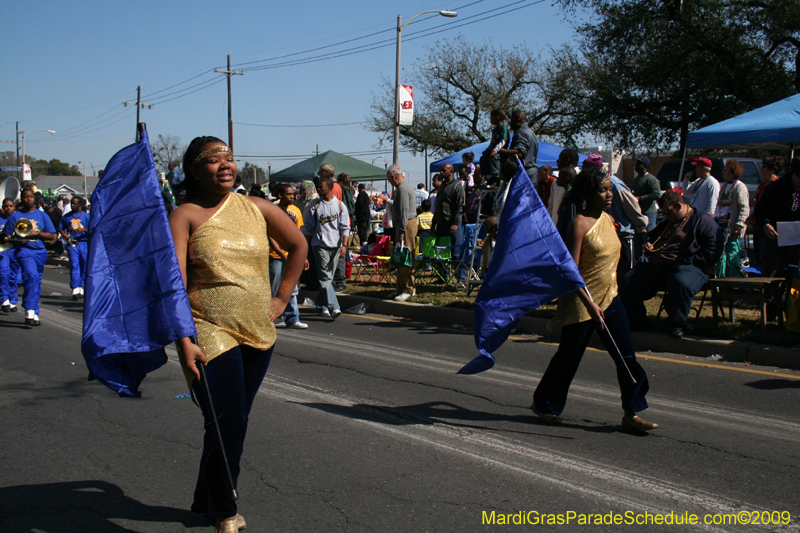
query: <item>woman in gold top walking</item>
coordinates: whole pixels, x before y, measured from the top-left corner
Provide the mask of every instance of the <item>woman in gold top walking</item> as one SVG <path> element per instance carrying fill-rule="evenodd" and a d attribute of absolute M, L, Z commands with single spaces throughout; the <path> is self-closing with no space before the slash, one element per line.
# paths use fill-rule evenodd
<path fill-rule="evenodd" d="M 615 358 L 624 414 L 622 421 L 623 428 L 636 431 L 654 430 L 658 425 L 644 420 L 635 414 L 648 407 L 645 397 L 649 387 L 646 373 L 637 360 L 624 308 L 617 294 L 616 270 L 620 255 L 621 244 L 615 230 L 613 218 L 603 211 L 611 206 L 613 198 L 611 183 L 601 169 L 587 169 L 580 173 L 573 184 L 572 197 L 578 208 L 585 202 L 585 207 L 575 216 L 567 232 L 567 246 L 577 265 L 586 285 L 586 289 L 580 289 L 559 299 L 556 315 L 547 327 L 551 329 L 562 327 L 560 344 L 534 394 L 532 409 L 545 423 L 560 424 L 560 416 L 565 406 L 569 388 L 594 330 L 598 331 L 602 341 L 611 354 L 617 347 L 624 361 Z M 635 380 L 633 385 L 628 375 L 628 369 Z"/>
<path fill-rule="evenodd" d="M 197 346 L 185 337 L 178 342 L 182 366 L 195 395 L 203 397 L 199 383 L 198 361 L 207 366 L 205 372 L 215 409 L 235 489 L 249 412 L 269 365 L 276 336 L 273 320 L 282 314 L 300 275 L 307 252 L 305 239 L 299 230 L 277 206 L 263 199 L 230 193 L 238 170 L 232 152 L 220 139 L 213 137 L 197 137 L 190 143 L 183 160 L 187 200 L 170 215 L 169 219 L 182 276 L 186 287 L 198 333 Z M 201 400 L 205 424 L 204 445 L 192 510 L 204 514 L 215 524 L 218 532 L 234 532 L 245 527 L 244 519 L 237 513 L 236 503 L 228 499 L 229 488 L 226 471 L 214 438 L 206 402 Z M 274 239 L 283 250 L 290 252 L 279 289 L 273 298 L 269 282 L 269 238 Z"/>

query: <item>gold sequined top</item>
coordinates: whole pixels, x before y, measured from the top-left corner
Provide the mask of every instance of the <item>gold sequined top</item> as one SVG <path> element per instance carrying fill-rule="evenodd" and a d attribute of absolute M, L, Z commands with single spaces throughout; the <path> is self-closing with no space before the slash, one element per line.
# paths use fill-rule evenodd
<path fill-rule="evenodd" d="M 611 218 L 607 213 L 603 212 L 598 220 L 584 236 L 581 248 L 579 270 L 586 284 L 586 290 L 602 310 L 606 310 L 617 295 L 617 281 L 616 270 L 620 255 L 621 245 Z M 556 315 L 547 326 L 549 330 L 590 320 L 591 316 L 579 298 L 576 291 L 559 298 Z"/>
<path fill-rule="evenodd" d="M 269 318 L 271 303 L 271 290 L 269 278 L 269 245 L 266 222 L 261 212 L 249 198 L 239 194 L 229 194 L 220 209 L 193 233 L 188 242 L 187 291 L 198 334 L 198 345 L 209 360 L 239 345 L 246 345 L 263 351 L 273 346 L 276 339 L 276 330 Z"/>

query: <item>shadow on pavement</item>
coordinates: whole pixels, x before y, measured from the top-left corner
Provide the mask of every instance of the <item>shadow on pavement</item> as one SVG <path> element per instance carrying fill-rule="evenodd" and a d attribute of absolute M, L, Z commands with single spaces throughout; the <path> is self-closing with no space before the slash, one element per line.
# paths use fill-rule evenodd
<path fill-rule="evenodd" d="M 772 379 L 767 379 L 746 383 L 745 385 L 752 388 L 760 390 L 774 390 L 794 388 L 800 388 L 800 380 L 790 379 L 783 379 L 776 378 Z"/>
<path fill-rule="evenodd" d="M 421 425 L 444 424 L 448 426 L 542 436 L 561 439 L 570 439 L 574 437 L 492 427 L 480 424 L 482 422 L 511 422 L 539 428 L 546 425 L 533 415 L 507 415 L 472 410 L 447 402 L 431 402 L 407 406 L 391 407 L 362 404 L 347 406 L 325 403 L 311 403 L 295 402 L 301 405 L 324 411 L 329 413 L 354 419 L 394 425 Z M 595 433 L 616 433 L 621 429 L 613 426 L 582 425 L 575 423 L 564 422 L 558 427 L 582 430 Z"/>
<path fill-rule="evenodd" d="M 135 532 L 112 522 L 111 520 L 128 520 L 140 522 L 179 523 L 185 528 L 208 526 L 207 519 L 188 510 L 159 506 L 149 506 L 126 496 L 118 486 L 107 482 L 94 480 L 5 487 L 0 488 L 0 523 L 5 533 L 37 531 L 68 533 L 75 532 L 112 533 Z"/>

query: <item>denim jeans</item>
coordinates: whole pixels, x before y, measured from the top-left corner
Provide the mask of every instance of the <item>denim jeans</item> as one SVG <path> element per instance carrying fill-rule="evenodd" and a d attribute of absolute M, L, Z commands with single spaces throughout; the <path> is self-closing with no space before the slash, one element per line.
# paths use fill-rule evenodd
<path fill-rule="evenodd" d="M 637 383 L 633 385 L 627 375 L 627 371 L 620 361 L 615 359 L 623 409 L 636 413 L 644 410 L 648 407 L 645 396 L 649 389 L 649 383 L 646 373 L 636 359 L 635 350 L 628 326 L 627 317 L 623 305 L 618 296 L 604 312 L 604 320 L 608 331 L 601 331 L 594 319 L 562 327 L 560 344 L 534 394 L 534 404 L 539 410 L 559 416 L 565 407 L 568 391 L 593 332 L 598 331 L 602 342 L 609 352 L 613 350 L 612 337 Z"/>
<path fill-rule="evenodd" d="M 285 264 L 283 260 L 270 257 L 269 267 L 272 296 L 276 297 L 283 275 Z M 291 325 L 299 321 L 300 317 L 297 298 L 299 292 L 296 284 L 283 314 L 284 322 L 287 326 Z"/>
<path fill-rule="evenodd" d="M 699 292 L 710 276 L 695 265 L 655 265 L 649 262 L 641 262 L 620 281 L 619 292 L 629 318 L 631 327 L 636 328 L 643 326 L 647 323 L 645 301 L 651 299 L 660 291 L 667 291 L 663 303 L 668 316 L 667 326 L 673 328 L 682 328 L 686 326 L 694 295 Z"/>
<path fill-rule="evenodd" d="M 331 312 L 341 309 L 332 284 L 335 271 L 339 260 L 339 256 L 341 252 L 341 248 L 330 248 L 319 246 L 314 246 L 314 254 L 317 270 L 317 276 L 320 286 L 316 302 L 316 306 L 318 310 L 327 309 Z"/>
<path fill-rule="evenodd" d="M 274 347 L 266 351 L 260 351 L 248 346 L 240 345 L 212 359 L 205 367 L 205 371 L 235 489 L 237 483 L 250 409 L 267 371 Z M 203 388 L 195 379 L 192 386 L 203 411 L 205 433 L 199 473 L 191 511 L 204 514 L 211 520 L 229 518 L 237 513 L 236 503 L 228 499 L 228 482 L 223 462 L 219 453 Z"/>

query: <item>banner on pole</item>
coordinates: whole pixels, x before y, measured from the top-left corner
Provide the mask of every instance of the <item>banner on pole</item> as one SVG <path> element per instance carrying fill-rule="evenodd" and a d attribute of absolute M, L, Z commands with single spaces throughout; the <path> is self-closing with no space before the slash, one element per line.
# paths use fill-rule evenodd
<path fill-rule="evenodd" d="M 401 85 L 399 91 L 399 104 L 400 108 L 399 113 L 399 125 L 412 125 L 413 121 L 413 86 L 407 85 Z"/>
<path fill-rule="evenodd" d="M 32 176 L 31 167 L 27 163 L 23 163 L 22 167 L 23 171 L 23 181 L 27 181 L 32 180 Z"/>

